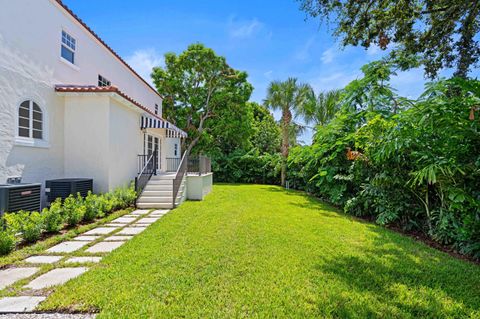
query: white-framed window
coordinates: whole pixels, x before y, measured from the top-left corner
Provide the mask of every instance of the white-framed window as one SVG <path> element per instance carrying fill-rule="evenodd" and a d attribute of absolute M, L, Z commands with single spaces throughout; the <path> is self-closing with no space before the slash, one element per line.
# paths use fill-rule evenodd
<path fill-rule="evenodd" d="M 174 145 L 174 156 L 178 156 L 178 145 L 176 142 Z"/>
<path fill-rule="evenodd" d="M 158 104 L 155 104 L 155 114 L 158 115 L 159 109 L 159 108 Z"/>
<path fill-rule="evenodd" d="M 76 41 L 73 37 L 66 32 L 62 30 L 61 47 L 61 57 L 66 60 L 73 64 L 75 64 Z"/>
<path fill-rule="evenodd" d="M 31 100 L 25 100 L 19 105 L 18 112 L 18 124 L 17 137 L 41 140 L 45 139 L 44 138 L 44 114 L 42 110 L 37 103 Z"/>
<path fill-rule="evenodd" d="M 98 86 L 100 87 L 104 87 L 111 86 L 111 82 L 107 79 L 101 75 L 99 73 L 98 78 Z"/>

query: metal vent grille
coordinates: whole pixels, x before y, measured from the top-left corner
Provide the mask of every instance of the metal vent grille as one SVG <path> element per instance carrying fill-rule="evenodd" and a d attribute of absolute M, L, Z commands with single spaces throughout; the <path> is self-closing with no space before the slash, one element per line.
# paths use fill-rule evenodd
<path fill-rule="evenodd" d="M 16 212 L 21 210 L 28 211 L 40 211 L 41 184 L 32 184 L 10 185 L 6 185 L 0 185 L 0 213 L 9 212 Z"/>
<path fill-rule="evenodd" d="M 79 193 L 83 197 L 87 196 L 88 191 L 92 191 L 93 187 L 93 179 L 73 178 L 68 178 L 66 179 L 62 179 L 50 180 L 46 181 L 47 197 L 49 202 L 53 202 L 55 199 L 60 198 L 64 200 L 71 194 L 75 196 Z"/>

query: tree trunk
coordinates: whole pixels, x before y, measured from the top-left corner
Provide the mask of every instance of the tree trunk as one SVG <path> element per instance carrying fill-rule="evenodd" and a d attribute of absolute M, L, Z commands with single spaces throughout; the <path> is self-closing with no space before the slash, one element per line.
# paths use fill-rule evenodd
<path fill-rule="evenodd" d="M 289 154 L 289 132 L 292 115 L 288 107 L 283 109 L 282 120 L 282 149 L 281 147 L 282 155 L 281 180 L 281 184 L 284 188 L 286 184 L 287 163 L 287 159 Z"/>
<path fill-rule="evenodd" d="M 194 139 L 192 141 L 188 146 L 186 150 L 187 154 L 187 156 L 191 154 L 190 153 L 193 148 L 198 142 L 202 134 L 204 126 L 205 119 L 206 120 L 209 116 L 208 111 L 206 114 L 204 114 L 201 116 L 199 126 L 197 130 L 198 134 L 198 136 Z"/>

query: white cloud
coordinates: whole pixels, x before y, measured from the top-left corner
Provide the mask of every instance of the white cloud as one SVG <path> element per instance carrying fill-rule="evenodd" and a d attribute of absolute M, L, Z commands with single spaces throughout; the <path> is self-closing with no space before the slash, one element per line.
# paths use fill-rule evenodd
<path fill-rule="evenodd" d="M 328 64 L 332 62 L 336 54 L 335 48 L 329 48 L 322 53 L 321 60 L 324 64 Z"/>
<path fill-rule="evenodd" d="M 265 71 L 263 75 L 268 79 L 271 80 L 272 78 L 273 70 L 270 70 L 266 72 Z"/>
<path fill-rule="evenodd" d="M 358 78 L 360 72 L 350 72 L 347 74 L 343 72 L 336 72 L 326 76 L 321 76 L 313 79 L 308 82 L 313 86 L 315 92 L 326 91 L 334 89 L 341 89 L 345 87 L 349 83 L 354 80 Z"/>
<path fill-rule="evenodd" d="M 164 61 L 163 57 L 158 54 L 154 49 L 140 49 L 135 51 L 132 55 L 126 57 L 125 61 L 141 76 L 149 83 L 153 85 L 151 77 L 152 69 L 155 67 L 164 65 Z"/>
<path fill-rule="evenodd" d="M 310 52 L 311 48 L 315 42 L 316 36 L 313 36 L 309 38 L 305 43 L 295 54 L 295 59 L 301 61 L 307 61 L 310 57 Z"/>
<path fill-rule="evenodd" d="M 251 20 L 243 21 L 234 21 L 234 17 L 230 17 L 228 25 L 229 29 L 229 33 L 232 38 L 248 38 L 254 35 L 261 30 L 265 25 L 255 18 Z"/>

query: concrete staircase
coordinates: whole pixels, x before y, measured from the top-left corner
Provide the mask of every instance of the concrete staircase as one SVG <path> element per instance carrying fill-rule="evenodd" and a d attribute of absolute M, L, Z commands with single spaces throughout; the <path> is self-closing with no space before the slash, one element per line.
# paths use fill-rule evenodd
<path fill-rule="evenodd" d="M 159 174 L 151 177 L 137 201 L 137 207 L 142 209 L 155 208 L 166 208 L 170 209 L 173 208 L 173 179 L 175 178 L 175 174 Z M 176 205 L 179 205 L 185 198 L 185 178 L 184 178 L 180 187 L 176 200 Z"/>

